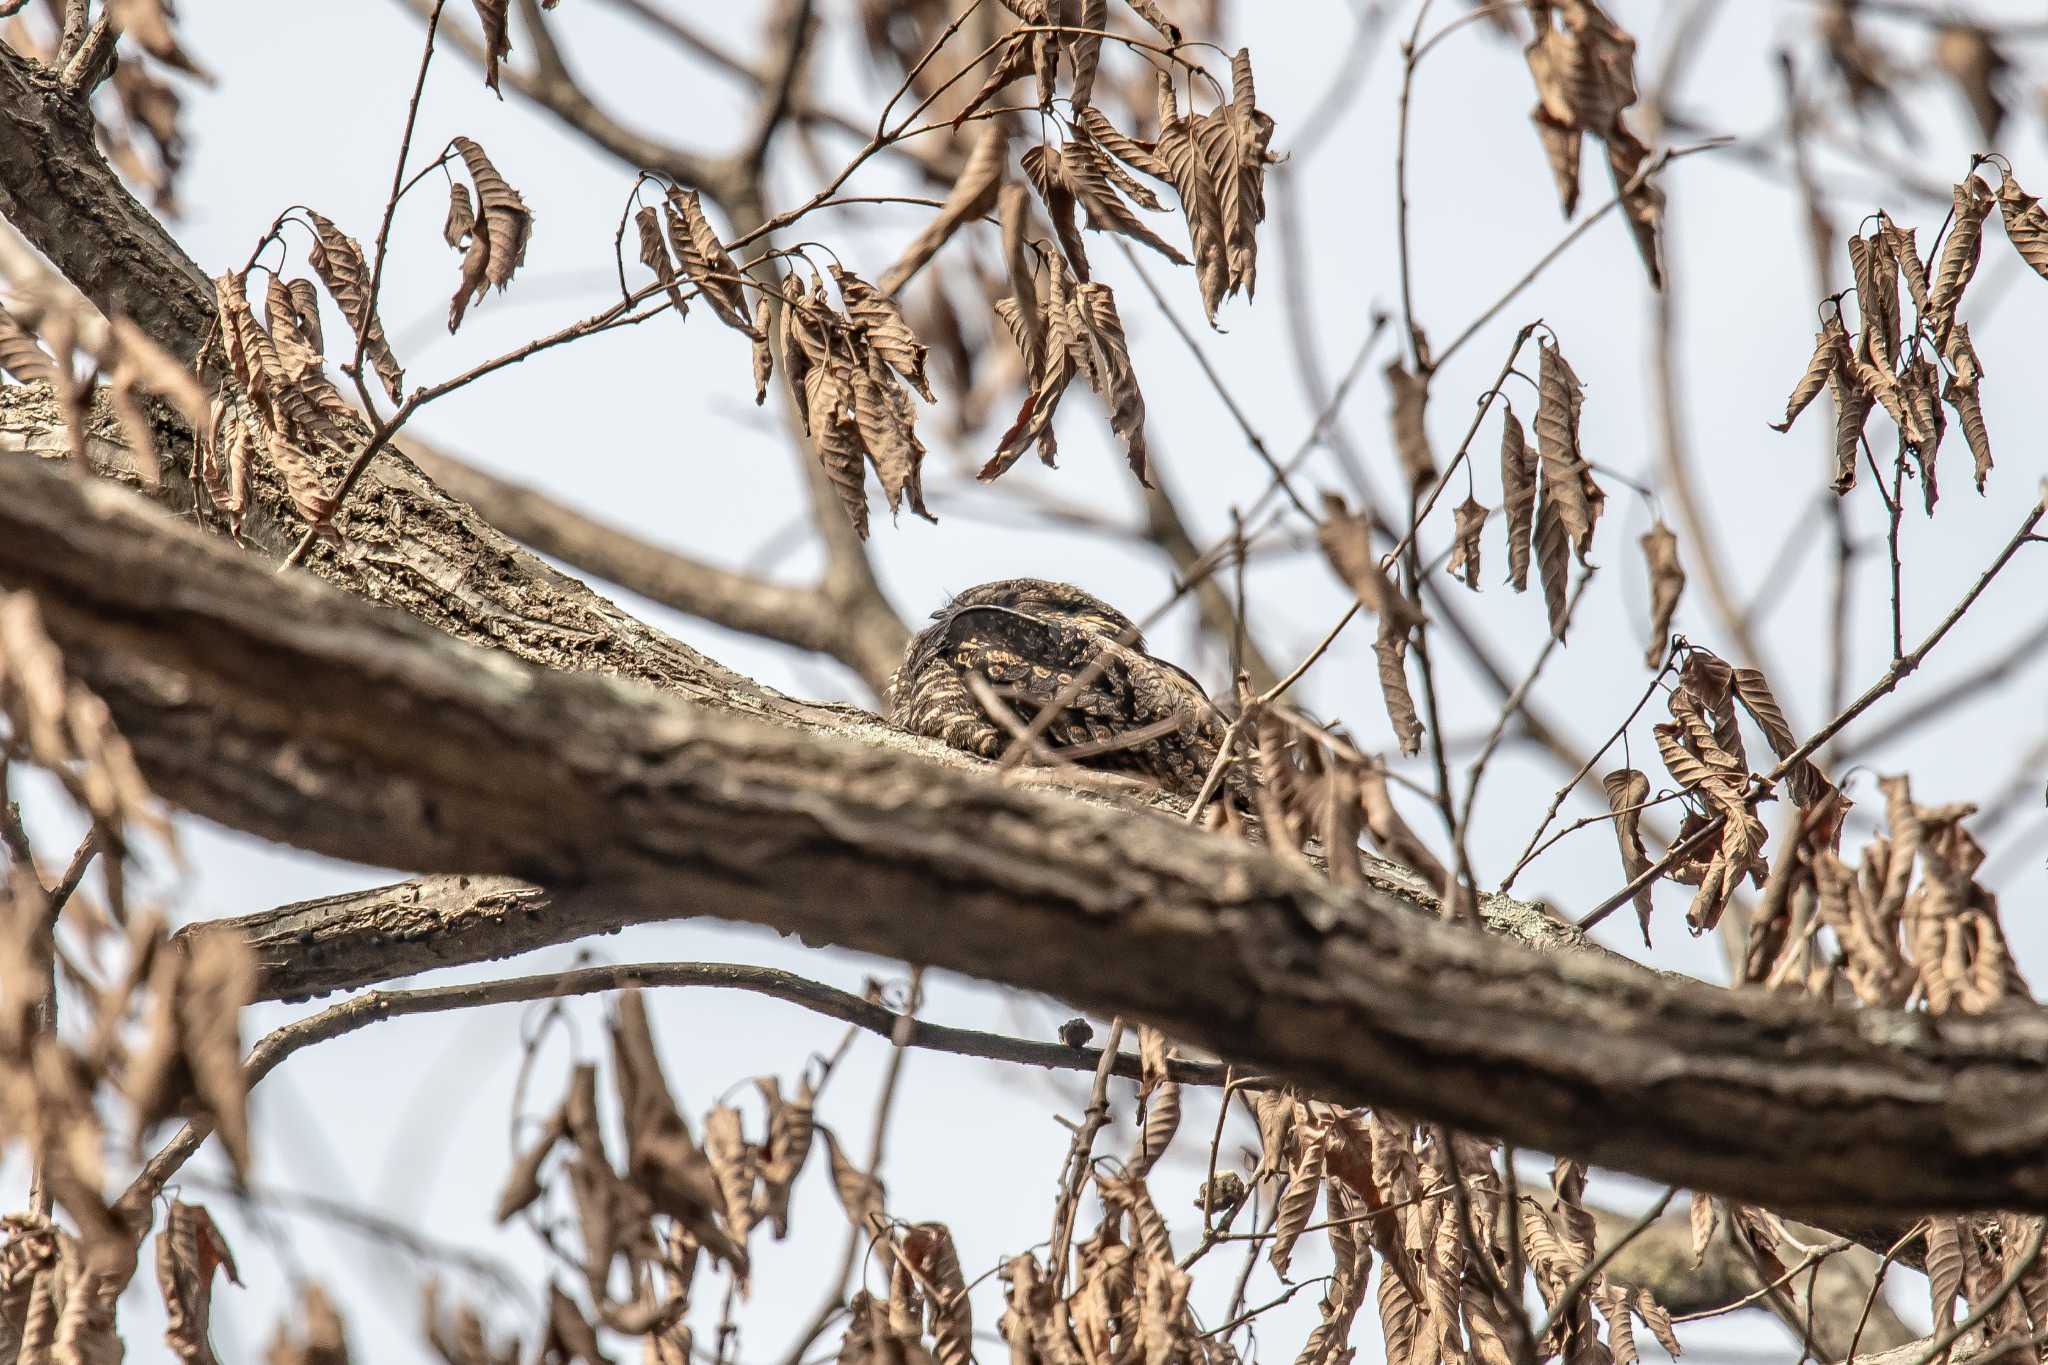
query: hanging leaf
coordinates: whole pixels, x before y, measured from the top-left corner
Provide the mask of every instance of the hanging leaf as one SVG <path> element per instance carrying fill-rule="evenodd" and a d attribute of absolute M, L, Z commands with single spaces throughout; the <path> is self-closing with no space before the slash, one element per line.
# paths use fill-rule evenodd
<path fill-rule="evenodd" d="M 928 403 L 936 401 L 924 372 L 928 348 L 915 337 L 895 300 L 834 262 L 827 268 L 839 290 L 847 315 L 876 353 Z"/>
<path fill-rule="evenodd" d="M 1830 487 L 1840 497 L 1853 489 L 1857 480 L 1858 454 L 1864 429 L 1874 402 L 1859 384 L 1851 367 L 1839 365 L 1829 374 L 1828 383 L 1836 408 L 1835 461 Z"/>
<path fill-rule="evenodd" d="M 1602 780 L 1613 822 L 1626 881 L 1633 882 L 1652 866 L 1640 834 L 1641 807 L 1650 798 L 1651 784 L 1644 774 L 1632 768 L 1623 768 L 1607 774 Z M 1646 947 L 1650 946 L 1649 928 L 1654 906 L 1650 887 L 1646 885 L 1635 893 L 1633 900 Z"/>
<path fill-rule="evenodd" d="M 1980 256 L 1982 224 L 1994 200 L 1990 189 L 1973 174 L 1954 186 L 1951 224 L 1931 288 L 1928 320 L 1937 344 L 1945 344 L 1962 296 L 1975 271 Z"/>
<path fill-rule="evenodd" d="M 909 281 L 966 222 L 988 213 L 994 207 L 1007 159 L 1007 132 L 1003 122 L 996 120 L 984 124 L 979 137 L 934 219 L 906 248 L 895 264 L 879 276 L 875 285 L 884 295 L 897 295 Z"/>
<path fill-rule="evenodd" d="M 322 215 L 308 208 L 307 215 L 315 231 L 315 242 L 308 252 L 308 262 L 326 286 L 393 402 L 402 402 L 403 372 L 391 350 L 371 299 L 368 270 L 359 244 Z"/>
<path fill-rule="evenodd" d="M 485 85 L 503 99 L 499 86 L 500 63 L 511 51 L 509 32 L 507 0 L 472 0 L 481 31 L 481 45 L 484 51 Z"/>
<path fill-rule="evenodd" d="M 1593 481 L 1591 471 L 1580 450 L 1579 433 L 1583 386 L 1555 343 L 1545 339 L 1540 342 L 1539 408 L 1535 422 L 1543 477 L 1543 498 L 1554 507 L 1582 563 L 1586 563 L 1604 496 Z"/>
<path fill-rule="evenodd" d="M 1997 192 L 1997 202 L 2008 239 L 2026 263 L 2039 275 L 2048 278 L 2048 211 L 2043 210 L 2037 197 L 2027 194 L 2009 172 L 2002 170 L 2001 184 Z"/>
<path fill-rule="evenodd" d="M 489 237 L 489 259 L 486 275 L 490 284 L 502 290 L 524 261 L 532 226 L 532 215 L 521 197 L 502 176 L 477 143 L 459 135 L 451 143 L 462 156 L 474 182 L 480 208 L 482 233 Z"/>
<path fill-rule="evenodd" d="M 476 219 L 469 188 L 462 181 L 451 178 L 449 185 L 449 205 L 444 222 L 444 240 L 449 247 L 459 249 L 463 246 L 465 240 L 475 229 Z"/>
<path fill-rule="evenodd" d="M 1668 643 L 1673 615 L 1686 581 L 1679 559 L 1677 537 L 1660 518 L 1640 539 L 1649 575 L 1652 604 L 1652 621 L 1651 640 L 1646 657 L 1646 667 L 1657 668 L 1663 662 Z"/>
<path fill-rule="evenodd" d="M 1407 369 L 1397 357 L 1383 369 L 1392 397 L 1390 415 L 1394 442 L 1411 496 L 1418 497 L 1427 492 L 1436 481 L 1437 471 L 1426 428 L 1427 383 Z"/>
<path fill-rule="evenodd" d="M 1511 407 L 1504 407 L 1501 454 L 1501 473 L 1507 528 L 1510 583 L 1518 593 L 1526 590 L 1529 565 L 1537 482 L 1536 454 L 1527 445 L 1523 426 Z"/>
<path fill-rule="evenodd" d="M 1848 337 L 1838 313 L 1829 317 L 1816 337 L 1814 350 L 1807 367 L 1787 401 L 1783 422 L 1771 423 L 1773 429 L 1785 433 L 1847 359 Z"/>
<path fill-rule="evenodd" d="M 1381 620 L 1393 622 L 1402 633 L 1424 621 L 1418 607 L 1391 583 L 1372 549 L 1370 521 L 1362 514 L 1351 514 L 1340 494 L 1324 493 L 1324 519 L 1317 536 L 1328 562 L 1364 605 Z"/>
<path fill-rule="evenodd" d="M 1385 705 L 1403 754 L 1412 757 L 1420 751 L 1423 728 L 1406 679 L 1405 662 L 1408 645 L 1407 629 L 1391 618 L 1383 615 L 1375 642 L 1375 651 Z"/>
<path fill-rule="evenodd" d="M 1460 578 L 1472 591 L 1480 590 L 1481 536 L 1490 510 L 1469 495 L 1455 510 L 1454 549 L 1446 570 L 1454 577 Z"/>
<path fill-rule="evenodd" d="M 1993 462 L 1988 435 L 1984 422 L 1978 386 L 1982 371 L 1971 342 L 1967 323 L 1957 322 L 1950 333 L 1947 354 L 1954 371 L 1947 380 L 1943 390 L 1943 397 L 1956 412 L 1973 456 L 1976 489 L 1982 495 Z"/>
<path fill-rule="evenodd" d="M 687 316 L 688 306 L 678 285 L 675 265 L 661 231 L 660 215 L 653 205 L 642 205 L 634 216 L 639 239 L 641 261 L 650 268 L 663 286 L 679 317 Z"/>
<path fill-rule="evenodd" d="M 752 337 L 754 330 L 739 270 L 705 215 L 697 191 L 671 188 L 666 199 L 667 223 L 672 246 L 685 271 L 726 326 Z"/>

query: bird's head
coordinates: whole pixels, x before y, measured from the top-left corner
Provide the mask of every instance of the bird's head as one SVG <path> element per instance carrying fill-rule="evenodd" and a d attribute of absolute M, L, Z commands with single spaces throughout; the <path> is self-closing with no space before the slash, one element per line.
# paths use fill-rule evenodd
<path fill-rule="evenodd" d="M 1065 582 L 1028 578 L 1012 578 L 977 585 L 955 595 L 932 616 L 939 621 L 962 609 L 977 607 L 999 607 L 1039 619 L 1064 621 L 1089 633 L 1117 639 L 1142 652 L 1146 646 L 1136 624 L 1124 614 L 1088 592 Z"/>

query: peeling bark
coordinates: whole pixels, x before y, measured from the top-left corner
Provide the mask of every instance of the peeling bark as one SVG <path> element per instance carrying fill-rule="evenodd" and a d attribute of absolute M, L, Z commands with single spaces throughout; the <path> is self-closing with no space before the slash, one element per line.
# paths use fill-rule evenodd
<path fill-rule="evenodd" d="M 442 873 L 490 870 L 547 886 L 563 931 L 581 934 L 694 912 L 755 921 L 809 938 L 1002 980 L 1136 1019 L 1349 1102 L 1381 1105 L 1648 1177 L 1785 1207 L 1905 1211 L 1971 1207 L 2048 1211 L 2048 1015 L 2032 1010 L 1978 1019 L 1836 1009 L 1814 1001 L 1670 982 L 1581 953 L 1547 954 L 1413 914 L 1388 890 L 1344 891 L 1244 844 L 1157 818 L 1022 788 L 903 750 L 879 721 L 845 716 L 778 723 L 612 677 L 542 672 L 294 577 L 281 580 L 215 541 L 176 527 L 123 489 L 0 459 L 0 585 L 35 592 L 71 667 L 106 698 L 160 794 L 213 820 L 335 856 Z"/>

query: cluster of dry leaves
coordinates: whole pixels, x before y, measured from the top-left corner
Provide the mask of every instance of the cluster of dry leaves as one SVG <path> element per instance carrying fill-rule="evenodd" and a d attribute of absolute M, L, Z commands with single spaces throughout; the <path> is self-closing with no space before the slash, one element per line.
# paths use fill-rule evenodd
<path fill-rule="evenodd" d="M 651 206 L 637 211 L 641 258 L 680 307 L 675 260 L 709 298 L 718 290 L 735 295 L 719 316 L 753 338 L 757 401 L 771 369 L 769 305 L 780 304 L 776 333 L 788 384 L 813 445 L 858 532 L 867 534 L 865 471 L 872 467 L 893 512 L 907 496 L 913 512 L 928 516 L 919 492 L 924 452 L 899 377 L 929 403 L 934 397 L 924 375 L 925 346 L 911 330 L 894 296 L 967 224 L 995 213 L 1001 225 L 1004 293 L 989 291 L 988 301 L 1015 344 L 1027 395 L 979 476 L 995 479 L 1033 445 L 1048 465 L 1058 452 L 1053 416 L 1068 387 L 1078 378 L 1102 399 L 1134 474 L 1146 483 L 1145 409 L 1113 290 L 1093 274 L 1081 228 L 1119 233 L 1193 269 L 1210 319 L 1226 296 L 1255 289 L 1257 244 L 1273 121 L 1257 107 L 1250 56 L 1242 49 L 1232 57 L 1230 90 L 1207 112 L 1182 114 L 1170 70 L 1156 74 L 1156 135 L 1145 139 L 1120 130 L 1093 100 L 1107 3 L 1091 3 L 1079 24 L 1063 31 L 1045 0 L 1007 0 L 1019 23 L 986 53 L 987 79 L 951 116 L 955 128 L 976 117 L 987 120 L 935 216 L 872 286 L 834 265 L 845 313 L 832 311 L 815 271 L 809 297 L 790 276 L 752 317 L 736 300 L 742 276 L 709 230 L 678 232 L 678 195 L 671 193 L 666 244 Z M 1018 155 L 1014 180 L 1004 113 L 987 107 L 1003 89 L 1027 75 L 1035 79 L 1039 111 L 1064 131 L 1062 142 L 1033 145 Z M 1177 195 L 1193 259 L 1154 233 L 1138 214 L 1166 209 L 1141 175 L 1169 188 Z M 964 373 L 974 362 L 943 289 L 934 289 L 935 325 Z M 1180 31 L 1151 4 L 1131 3 L 1131 10 L 1171 44 L 1181 43 Z M 1220 85 L 1176 54 L 1171 59 L 1221 91 Z M 928 51 L 913 65 L 912 82 L 933 54 Z"/>
<path fill-rule="evenodd" d="M 1675 847 L 1695 849 L 1661 872 L 1675 882 L 1698 887 L 1686 920 L 1695 933 L 1714 928 L 1745 875 L 1763 888 L 1770 869 L 1764 854 L 1765 830 L 1754 811 L 1780 776 L 1807 827 L 1824 843 L 1837 844 L 1850 801 L 1806 758 L 1785 762 L 1800 747 L 1763 675 L 1759 670 L 1733 667 L 1709 651 L 1687 645 L 1667 700 L 1671 720 L 1652 729 L 1662 764 L 1682 791 L 1686 811 Z M 1623 767 L 1603 777 L 1625 872 L 1632 883 L 1652 868 L 1639 833 L 1641 812 L 1650 802 L 1650 780 L 1638 769 Z M 1760 730 L 1784 769 L 1761 778 L 1752 774 L 1738 721 L 1738 708 Z M 1647 945 L 1652 904 L 1651 884 L 1644 884 L 1633 896 Z"/>
<path fill-rule="evenodd" d="M 209 403 L 195 422 L 200 482 L 232 528 L 238 528 L 249 504 L 249 484 L 258 457 L 281 478 L 294 507 L 315 531 L 332 538 L 339 501 L 324 472 L 359 456 L 366 440 L 361 414 L 328 376 L 318 290 L 313 281 L 268 270 L 260 318 L 249 293 L 257 265 L 215 277 L 217 352 L 203 348 L 196 367 L 200 378 L 212 381 Z M 456 136 L 441 160 L 460 155 L 474 182 L 476 195 L 452 177 L 445 240 L 464 252 L 461 280 L 449 309 L 450 332 L 491 285 L 503 288 L 524 258 L 533 220 L 522 199 L 473 140 Z M 279 240 L 286 222 L 299 222 L 312 236 L 306 260 L 349 327 L 355 350 L 340 368 L 356 382 L 364 412 L 372 407 L 361 375 L 366 362 L 393 403 L 405 402 L 404 372 L 387 338 L 376 308 L 376 272 L 357 240 L 319 212 L 300 208 L 278 219 L 257 249 Z"/>
<path fill-rule="evenodd" d="M 1580 431 L 1583 385 L 1553 339 L 1541 340 L 1535 450 L 1512 406 L 1498 390 L 1484 395 L 1481 402 L 1502 401 L 1501 481 L 1510 583 L 1518 592 L 1526 590 L 1533 549 L 1551 634 L 1562 643 L 1568 626 L 1571 558 L 1586 566 L 1606 498 L 1581 447 Z M 1329 493 L 1318 536 L 1331 567 L 1379 621 L 1376 649 L 1385 704 L 1404 754 L 1417 754 L 1424 731 L 1405 675 L 1411 634 L 1426 622 L 1418 597 L 1403 593 L 1389 572 L 1393 566 L 1374 551 L 1372 519 L 1349 511 L 1341 498 Z M 1388 369 L 1396 391 L 1395 442 L 1410 473 L 1412 490 L 1420 497 L 1438 477 L 1422 429 L 1423 386 L 1396 363 Z M 1657 665 L 1685 577 L 1677 564 L 1675 537 L 1660 520 L 1642 540 L 1652 578 L 1657 643 L 1651 665 Z M 1469 491 L 1455 513 L 1454 539 L 1446 569 L 1473 591 L 1481 590 L 1482 532 L 1492 512 Z"/>
<path fill-rule="evenodd" d="M 1639 99 L 1635 71 L 1636 41 L 1593 0 L 1531 0 L 1527 7 L 1535 33 L 1525 52 L 1540 102 L 1531 114 L 1555 179 L 1563 212 L 1568 218 L 1576 207 L 1580 182 L 1580 156 L 1585 135 L 1601 140 L 1616 191 L 1652 285 L 1663 287 L 1659 235 L 1664 195 L 1649 179 L 1650 150 L 1628 127 L 1623 113 Z"/>
<path fill-rule="evenodd" d="M 1995 194 L 1977 174 L 1978 160 L 1953 192 L 1953 209 L 1927 260 L 1920 257 L 1915 233 L 1880 210 L 1874 230 L 1848 239 L 1859 327 L 1853 339 L 1840 315 L 1842 296 L 1832 299 L 1808 366 L 1792 392 L 1777 431 L 1786 431 L 1824 387 L 1831 392 L 1837 413 L 1833 488 L 1843 495 L 1856 485 L 1859 451 L 1869 452 L 1864 429 L 1873 408 L 1881 408 L 1897 428 L 1899 472 L 1911 467 L 1921 483 L 1925 509 L 1930 515 L 1938 498 L 1937 456 L 1947 425 L 1941 405 L 1945 401 L 1957 416 L 1973 458 L 1976 487 L 1981 494 L 1994 462 L 1979 396 L 1983 370 L 1958 307 L 1980 261 L 1983 224 L 1996 203 L 2009 241 L 2030 267 L 2048 279 L 2048 214 L 2001 163 L 2001 184 Z M 1914 309 L 1911 328 L 1904 326 L 1899 286 L 1902 277 Z"/>
<path fill-rule="evenodd" d="M 15 812 L 0 807 L 0 839 L 10 863 L 0 890 L 0 1149 L 20 1142 L 37 1174 L 33 1208 L 0 1221 L 0 1340 L 13 1342 L 22 1365 L 118 1359 L 114 1304 L 135 1269 L 151 1189 L 139 1184 L 119 1199 L 108 1197 L 106 1161 L 113 1097 L 127 1101 L 133 1150 L 165 1119 L 194 1118 L 212 1127 L 239 1176 L 252 1156 L 236 1015 L 254 987 L 254 960 L 244 944 L 210 939 L 187 951 L 170 946 L 160 915 L 127 913 L 118 873 L 131 829 L 149 830 L 168 843 L 169 833 L 102 701 L 68 675 L 59 652 L 42 629 L 33 600 L 24 594 L 0 599 L 0 708 L 22 753 L 58 778 L 94 826 L 72 874 L 46 885 Z M 203 1211 L 174 1203 L 156 1253 L 175 1345 L 203 1344 L 206 1301 L 216 1264 L 232 1269 Z M 63 1039 L 52 1028 L 59 981 L 89 1006 L 89 1018 Z M 97 905 L 76 884 L 93 845 L 107 849 L 107 900 Z M 58 949 L 59 916 L 86 951 L 83 960 Z M 63 1210 L 71 1231 L 52 1222 L 52 1207 Z M 111 970 L 98 961 L 118 946 Z"/>

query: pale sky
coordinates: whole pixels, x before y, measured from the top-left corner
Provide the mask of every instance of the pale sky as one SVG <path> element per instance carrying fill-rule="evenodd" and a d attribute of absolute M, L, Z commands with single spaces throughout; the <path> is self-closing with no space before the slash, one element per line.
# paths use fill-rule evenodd
<path fill-rule="evenodd" d="M 1688 449 L 1732 578 L 1758 611 L 1768 670 L 1796 732 L 1821 723 L 1830 531 L 1813 509 L 1827 477 L 1825 407 L 1787 437 L 1768 430 L 1810 352 L 1817 298 L 1798 202 L 1776 171 L 1727 150 L 1684 159 L 1665 178 Z M 802 580 L 816 569 L 811 552 L 773 550 L 804 505 L 777 418 L 752 407 L 746 343 L 701 310 L 551 352 L 431 406 L 416 422 L 419 436 L 681 550 Z M 186 44 L 221 80 L 191 94 L 179 240 L 209 273 L 241 261 L 278 211 L 303 202 L 372 239 L 419 53 L 422 27 L 401 5 L 191 5 L 181 7 Z M 261 1184 L 356 1203 L 504 1261 L 530 1289 L 546 1268 L 530 1232 L 491 1227 L 522 1040 L 539 1010 L 507 1008 L 389 1022 L 299 1055 L 255 1091 Z M 1430 431 L 1447 459 L 1518 326 L 1543 317 L 1586 384 L 1584 444 L 1610 495 L 1594 556 L 1602 571 L 1534 695 L 1584 745 L 1605 737 L 1646 686 L 1647 594 L 1636 540 L 1658 513 L 1625 480 L 1659 487 L 1646 284 L 1622 222 L 1600 223 L 1438 375 Z M 606 304 L 614 228 L 634 174 L 511 95 L 500 104 L 452 51 L 435 61 L 416 142 L 476 137 L 536 214 L 525 270 L 450 340 L 441 325 L 458 262 L 438 238 L 443 203 L 433 185 L 401 208 L 382 298 L 385 323 L 413 382 L 431 382 Z M 1327 372 L 1341 372 L 1379 309 L 1396 309 L 1393 172 L 1402 2 L 1379 42 L 1354 46 L 1354 5 L 1244 4 L 1226 46 L 1249 45 L 1280 152 L 1330 90 L 1356 86 L 1338 121 L 1268 199 L 1307 239 L 1315 337 Z M 1565 230 L 1527 113 L 1534 98 L 1521 54 L 1477 24 L 1447 41 L 1416 77 L 1411 162 L 1416 314 L 1439 344 L 1458 332 Z M 1083 1082 L 928 1053 L 909 1058 L 883 1172 L 894 1215 L 950 1222 L 969 1278 L 1048 1235 L 1053 1187 Z M 1905 517 L 1904 607 L 1908 645 L 1941 617 L 2009 535 L 2045 470 L 2029 381 L 2048 292 L 1987 226 L 1984 264 L 1963 308 L 1985 363 L 1985 411 L 1999 461 L 1985 499 L 1970 489 L 1960 432 L 1952 432 L 1937 515 Z M 877 515 L 872 551 L 893 601 L 913 619 L 972 582 L 1021 574 L 1067 577 L 1142 615 L 1171 589 L 1163 556 L 1039 523 L 957 477 L 985 457 L 993 436 L 966 448 L 934 444 L 926 485 L 939 525 Z M 413 1359 L 422 1262 L 327 1222 L 187 1187 L 226 1227 L 247 1285 L 216 1294 L 214 1339 L 227 1360 L 254 1357 L 303 1273 L 340 1296 L 358 1359 Z M 1130 332 L 1157 470 L 1204 534 L 1217 535 L 1265 476 L 1218 398 L 1107 239 L 1090 239 Z M 752 95 L 667 49 L 600 0 L 570 0 L 549 20 L 587 83 L 626 121 L 717 152 L 741 134 Z M 2048 729 L 2038 662 L 1858 768 L 1846 852 L 1869 838 L 1877 773 L 1910 772 L 1921 801 L 1992 800 Z M 670 990 L 649 1001 L 671 1082 L 691 1119 L 755 1073 L 793 1078 L 840 1030 L 792 1007 L 744 995 Z M 1190 274 L 1144 263 L 1274 451 L 1294 451 L 1314 420 L 1291 356 L 1278 221 L 1267 221 L 1258 300 L 1232 300 L 1208 334 Z M 1675 100 L 1714 133 L 1766 133 L 1783 115 L 1775 52 L 1791 42 L 1809 65 L 1811 4 L 1720 0 Z M 186 821 L 187 878 L 155 880 L 184 922 L 237 913 L 391 879 Z M 867 974 L 901 980 L 901 965 L 804 948 L 765 932 L 698 918 L 435 977 L 474 980 L 592 960 L 732 959 L 777 965 L 857 991 Z M 789 1243 L 758 1241 L 754 1296 L 740 1310 L 742 1365 L 774 1365 L 836 1265 L 845 1228 L 817 1152 L 798 1190 Z M 2048 892 L 2047 774 L 2021 772 L 2023 797 L 1986 845 L 2022 971 L 2048 969 L 2048 933 L 2028 911 Z M 2012 568 L 1917 677 L 1870 716 L 1878 725 L 2040 623 L 2048 566 L 2038 551 Z M 1139 503 L 1098 404 L 1076 396 L 1061 409 L 1061 469 L 1021 461 L 1003 480 L 1134 520 Z M 1285 668 L 1343 612 L 1346 594 L 1313 551 L 1255 563 L 1248 580 L 1261 644 Z M 1470 847 L 1483 886 L 1500 880 L 1562 776 L 1529 747 L 1508 745 L 1491 765 Z M 722 660 L 797 694 L 859 698 L 850 674 L 625 598 L 625 604 Z M 1300 687 L 1302 702 L 1389 748 L 1367 631 L 1352 630 Z M 1889 655 L 1881 505 L 1867 481 L 1849 498 L 1852 526 L 1871 546 L 1854 598 L 1851 694 L 1879 676 Z M 1884 192 L 1870 155 L 1839 140 L 1816 149 L 1841 233 L 1881 206 L 1929 241 L 1947 205 Z M 1960 176 L 1980 138 L 1952 90 L 1928 84 L 1911 103 L 1923 140 L 1909 152 L 1880 121 L 1870 135 L 1941 188 Z M 1623 883 L 1609 830 L 1596 825 L 1536 862 L 1515 888 L 1571 912 Z M 1507 590 L 1498 519 L 1488 529 L 1484 592 L 1463 606 L 1519 677 L 1544 638 L 1541 595 Z M 942 975 L 928 982 L 929 1018 L 1044 1037 L 1071 1011 Z M 808 221 L 801 229 L 873 279 L 922 222 L 923 209 L 880 208 Z M 1653 965 L 1722 979 L 1718 947 L 1685 934 L 1686 888 L 1664 888 L 1651 952 L 1624 911 L 1600 938 Z M 834 1078 L 819 1111 L 862 1152 L 887 1046 L 864 1038 Z M 570 1060 L 602 1049 L 601 1001 L 582 1000 L 541 1047 L 525 1111 L 553 1104 Z M 1194 1102 L 1154 1192 L 1184 1247 L 1212 1108 Z M 1376 360 L 1341 416 L 1382 495 L 1397 484 Z M 832 0 L 822 90 L 852 113 L 877 101 L 842 0 Z M 1492 727 L 1497 703 L 1456 664 L 1443 684 L 1448 736 L 1468 746 Z M 2025 90 L 2001 146 L 2025 184 L 2048 183 L 2035 92 Z M 1701 1358 L 1778 1343 L 1770 1323 L 1747 1317 L 1682 1330 Z M 146 1261 L 122 1313 L 133 1360 L 154 1359 L 160 1311 Z M 1613 14 L 1640 37 L 1645 84 L 1664 59 L 1666 4 L 1615 0 Z M 766 5 L 682 6 L 708 32 L 750 49 Z M 1268 1358 L 1290 1360 L 1315 1316 L 1312 1290 L 1263 1325 Z M 1683 527 L 1680 551 L 1694 579 L 1675 628 L 1723 650 Z M 1191 652 L 1192 616 L 1178 609 L 1153 640 L 1217 686 L 1221 661 Z M 46 855 L 61 858 L 75 830 L 40 787 L 30 809 Z M 775 207 L 797 202 L 819 178 L 793 145 L 782 149 Z M 1496 421 L 1476 440 L 1478 498 L 1499 505 Z M 1643 1187 L 1596 1172 L 1591 1197 L 1628 1206 Z M 699 1277 L 699 1341 L 708 1340 L 723 1285 Z M 252 1008 L 245 1040 L 314 1007 Z M 1217 1266 L 1197 1296 L 1212 1323 L 1233 1276 Z M 1962 6 L 1985 19 L 2035 17 L 2039 7 L 2014 1 Z M 1873 23 L 1872 30 L 1918 62 L 1925 34 Z M 1561 816 L 1595 813 L 1609 757 Z M 1325 451 L 1309 462 L 1304 488 L 1345 487 Z M 1668 786 L 1646 742 L 1656 704 L 1634 732 L 1637 765 Z M 1583 203 L 1603 202 L 1606 176 L 1589 148 Z M 975 1295 L 977 1329 L 994 1331 L 994 1281 Z M 1370 1304 L 1355 1335 L 1364 1359 L 1380 1350 Z M 825 132 L 817 143 L 828 170 L 854 149 Z M 1439 550 L 1461 480 L 1423 539 Z M 488 1286 L 443 1267 L 450 1289 L 483 1297 Z M 1429 812 L 1402 795 L 1411 823 L 1434 838 Z M 525 1331 L 538 1311 L 497 1301 Z M 1252 1301 L 1279 1289 L 1262 1268 Z M 211 1146 L 192 1171 L 222 1172 Z"/>

